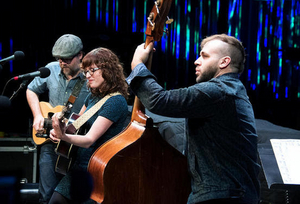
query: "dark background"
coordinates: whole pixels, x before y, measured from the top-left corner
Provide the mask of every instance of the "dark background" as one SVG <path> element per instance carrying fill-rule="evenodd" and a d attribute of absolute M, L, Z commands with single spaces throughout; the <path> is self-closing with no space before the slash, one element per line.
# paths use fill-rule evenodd
<path fill-rule="evenodd" d="M 199 44 L 205 36 L 218 33 L 226 33 L 237 37 L 242 41 L 248 54 L 244 73 L 240 77 L 245 85 L 254 108 L 256 118 L 264 119 L 279 125 L 296 129 L 300 129 L 299 92 L 300 92 L 299 51 L 300 44 L 299 35 L 300 26 L 299 13 L 299 5 L 293 1 L 254 1 L 228 0 L 216 1 L 187 0 L 185 1 L 173 1 L 169 16 L 174 19 L 174 23 L 168 26 L 170 32 L 169 36 L 164 35 L 161 41 L 155 44 L 157 51 L 153 57 L 152 71 L 157 77 L 160 84 L 167 89 L 184 87 L 195 83 L 194 63 L 199 53 Z M 70 33 L 77 35 L 82 39 L 85 53 L 99 46 L 107 47 L 113 50 L 120 58 L 124 65 L 126 75 L 130 74 L 130 64 L 132 56 L 137 45 L 144 42 L 145 15 L 149 13 L 153 6 L 153 1 L 133 0 L 43 0 L 22 1 L 18 0 L 0 1 L 0 58 L 6 58 L 18 50 L 25 52 L 25 59 L 18 61 L 11 61 L 5 64 L 0 72 L 0 90 L 3 95 L 9 97 L 19 88 L 22 81 L 9 81 L 12 77 L 35 71 L 54 60 L 51 54 L 52 47 L 57 39 L 63 34 Z M 1 110 L 0 125 L 0 130 L 10 135 L 31 135 L 32 115 L 26 100 L 24 88 L 11 102 L 11 109 Z"/>

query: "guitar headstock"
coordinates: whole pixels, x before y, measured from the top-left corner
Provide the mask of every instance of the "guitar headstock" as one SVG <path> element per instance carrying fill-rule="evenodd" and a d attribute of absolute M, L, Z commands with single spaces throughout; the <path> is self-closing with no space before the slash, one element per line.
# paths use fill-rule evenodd
<path fill-rule="evenodd" d="M 164 32 L 164 27 L 165 23 L 170 24 L 173 20 L 168 18 L 168 14 L 172 3 L 172 0 L 156 0 L 152 9 L 148 17 L 148 21 L 146 30 L 145 35 L 146 33 L 146 39 L 145 46 L 146 46 L 151 42 L 156 41 L 160 41 L 161 38 Z"/>

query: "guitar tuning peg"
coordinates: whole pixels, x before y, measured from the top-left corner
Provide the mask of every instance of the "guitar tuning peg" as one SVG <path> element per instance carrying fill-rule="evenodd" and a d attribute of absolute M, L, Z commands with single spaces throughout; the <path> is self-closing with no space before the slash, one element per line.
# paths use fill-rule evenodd
<path fill-rule="evenodd" d="M 154 14 L 152 13 L 151 12 L 148 18 L 147 18 L 149 22 L 152 27 L 152 32 L 155 28 L 155 23 L 152 22 Z"/>
<path fill-rule="evenodd" d="M 147 18 L 147 19 L 151 26 L 153 26 L 153 24 L 150 17 Z"/>
<path fill-rule="evenodd" d="M 156 23 L 152 24 L 152 32 L 155 28 L 155 24 Z"/>
<path fill-rule="evenodd" d="M 167 19 L 166 24 L 171 24 L 173 21 L 173 19 L 170 19 L 167 15 Z"/>
<path fill-rule="evenodd" d="M 155 1 L 155 5 L 157 10 L 157 14 L 161 13 L 159 12 L 159 8 L 158 8 L 160 5 L 160 0 L 156 0 L 158 1 Z"/>

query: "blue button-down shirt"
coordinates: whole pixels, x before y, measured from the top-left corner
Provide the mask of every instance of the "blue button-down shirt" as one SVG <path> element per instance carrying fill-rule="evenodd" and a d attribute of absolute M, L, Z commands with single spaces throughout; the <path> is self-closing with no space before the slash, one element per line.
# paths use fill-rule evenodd
<path fill-rule="evenodd" d="M 198 83 L 187 88 L 165 91 L 155 80 L 155 78 L 143 64 L 138 64 L 127 79 L 127 82 L 133 91 L 141 101 L 145 107 L 154 113 L 165 116 L 174 117 L 186 117 L 187 137 L 188 142 L 187 149 L 188 166 L 191 178 L 191 187 L 192 191 L 189 196 L 188 203 L 196 203 L 208 200 L 215 199 L 235 197 L 239 197 L 247 203 L 257 203 L 259 199 L 259 187 L 258 174 L 260 169 L 257 156 L 257 137 L 255 125 L 255 120 L 252 106 L 249 100 L 244 86 L 238 78 L 238 74 L 234 73 L 225 74 L 206 82 Z"/>
<path fill-rule="evenodd" d="M 50 76 L 43 78 L 37 77 L 28 85 L 28 89 L 34 92 L 39 95 L 48 91 L 49 101 L 52 107 L 59 105 L 66 105 L 67 102 L 72 92 L 73 88 L 78 80 L 84 79 L 82 72 L 74 78 L 68 81 L 64 74 L 62 73 L 58 62 L 51 62 L 45 66 L 50 69 Z M 87 95 L 89 92 L 85 82 L 82 86 L 80 93 L 74 103 L 72 107 L 71 113 L 79 113 L 83 105 Z"/>

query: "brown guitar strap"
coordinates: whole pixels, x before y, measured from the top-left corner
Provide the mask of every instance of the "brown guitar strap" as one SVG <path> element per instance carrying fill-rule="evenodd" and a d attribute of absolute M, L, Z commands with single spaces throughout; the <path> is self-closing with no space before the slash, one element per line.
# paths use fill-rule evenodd
<path fill-rule="evenodd" d="M 74 104 L 76 99 L 78 96 L 83 85 L 86 80 L 85 78 L 82 79 L 77 81 L 74 87 L 73 88 L 72 92 L 66 104 L 67 107 L 70 104 Z"/>

